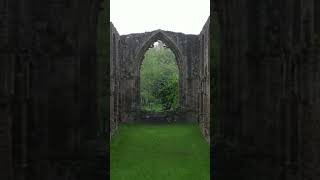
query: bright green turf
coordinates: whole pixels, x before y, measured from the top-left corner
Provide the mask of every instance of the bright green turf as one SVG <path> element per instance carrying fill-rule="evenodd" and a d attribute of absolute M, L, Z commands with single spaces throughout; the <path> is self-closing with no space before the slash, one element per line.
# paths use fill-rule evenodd
<path fill-rule="evenodd" d="M 111 180 L 209 180 L 210 178 L 209 146 L 205 141 L 200 132 L 199 127 L 195 124 L 167 124 L 163 125 L 131 124 L 122 124 L 116 134 L 112 137 L 111 146 L 111 158 L 110 167 Z"/>

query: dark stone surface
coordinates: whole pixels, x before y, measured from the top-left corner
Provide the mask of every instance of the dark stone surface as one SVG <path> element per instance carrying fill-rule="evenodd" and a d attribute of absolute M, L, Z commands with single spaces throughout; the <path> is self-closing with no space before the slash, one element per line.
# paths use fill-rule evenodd
<path fill-rule="evenodd" d="M 0 180 L 22 180 L 26 179 L 41 180 L 107 179 L 107 150 L 106 143 L 108 139 L 108 133 L 99 131 L 99 123 L 96 114 L 96 74 L 95 69 L 96 53 L 97 18 L 99 14 L 100 1 L 87 1 L 33 0 L 29 1 L 19 0 L 5 0 L 0 2 Z M 81 174 L 90 174 L 86 176 Z"/>
<path fill-rule="evenodd" d="M 290 180 L 319 179 L 320 165 L 319 153 L 320 149 L 320 128 L 319 123 L 320 113 L 320 75 L 319 47 L 314 42 L 314 38 L 319 32 L 319 14 L 320 8 L 317 0 L 309 0 L 257 1 L 253 0 L 231 1 L 215 0 L 215 10 L 220 23 L 221 37 L 221 54 L 218 65 L 218 110 L 213 116 L 215 121 L 213 129 L 214 135 L 213 144 L 213 170 L 216 179 L 232 180 L 240 178 L 229 177 L 231 173 L 246 180 Z M 223 144 L 228 144 L 231 154 L 218 144 L 216 137 Z M 241 163 L 235 171 L 234 165 L 238 164 L 241 159 Z M 230 159 L 228 155 L 236 155 Z"/>
<path fill-rule="evenodd" d="M 217 87 L 218 99 L 216 113 L 212 114 L 215 126 L 210 126 L 214 135 L 210 140 L 212 143 L 212 166 L 214 178 L 218 180 L 238 179 L 249 180 L 320 180 L 320 120 L 320 58 L 319 41 L 316 37 L 320 35 L 320 4 L 318 0 L 301 0 L 259 1 L 253 0 L 231 1 L 215 0 L 215 9 L 219 19 L 221 31 L 221 52 L 218 66 Z M 106 179 L 107 131 L 101 132 L 96 112 L 96 42 L 99 1 L 23 0 L 2 0 L 0 7 L 0 180 L 45 180 Z M 111 129 L 113 133 L 119 122 L 124 121 L 139 108 L 139 73 L 139 64 L 147 47 L 156 40 L 161 39 L 174 50 L 178 58 L 183 83 L 180 87 L 181 98 L 180 105 L 197 117 L 203 133 L 208 140 L 209 116 L 208 101 L 209 97 L 208 84 L 208 46 L 209 26 L 207 22 L 200 35 L 189 35 L 158 30 L 153 32 L 120 36 L 112 25 L 110 32 L 110 42 L 115 33 L 115 40 L 111 45 L 110 67 L 115 71 L 110 74 L 112 92 L 111 96 Z"/>
<path fill-rule="evenodd" d="M 121 67 L 120 54 L 120 36 L 116 29 L 113 25 L 114 24 L 110 23 L 110 40 L 112 40 L 112 43 L 110 43 L 110 87 L 111 91 L 110 102 L 110 138 L 117 129 L 119 122 L 123 115 L 123 112 L 121 112 L 121 108 L 125 103 L 120 104 L 120 102 L 123 102 L 121 95 L 120 84 L 121 79 L 120 75 L 121 76 L 120 70 L 122 69 Z"/>
<path fill-rule="evenodd" d="M 97 58 L 102 56 L 97 55 L 97 45 L 98 19 L 101 2 L 85 0 L 81 1 L 41 0 L 33 0 L 29 1 L 21 0 L 4 0 L 0 5 L 0 180 L 21 180 L 25 179 L 44 180 L 107 179 L 107 173 L 108 153 L 107 144 L 109 133 L 105 126 L 108 122 L 101 123 L 98 117 L 97 85 Z M 139 106 L 138 96 L 139 64 L 148 46 L 159 38 L 172 48 L 178 58 L 182 82 L 180 89 L 182 96 L 180 105 L 196 119 L 198 94 L 200 50 L 200 43 L 199 36 L 158 30 L 153 32 L 120 36 L 111 22 L 109 31 L 110 49 L 110 59 L 108 59 L 110 74 L 105 74 L 105 78 L 110 81 L 110 95 L 108 91 L 106 101 L 110 100 L 110 125 L 111 135 L 116 130 L 119 122 L 125 121 L 129 114 L 136 111 Z"/>
<path fill-rule="evenodd" d="M 189 123 L 191 122 L 194 123 L 198 121 L 192 112 L 181 112 L 177 111 L 163 112 L 146 112 L 140 111 L 142 112 L 136 112 L 129 115 L 129 119 L 125 122 L 134 122 L 153 123 L 172 123 L 176 122 L 183 123 Z"/>

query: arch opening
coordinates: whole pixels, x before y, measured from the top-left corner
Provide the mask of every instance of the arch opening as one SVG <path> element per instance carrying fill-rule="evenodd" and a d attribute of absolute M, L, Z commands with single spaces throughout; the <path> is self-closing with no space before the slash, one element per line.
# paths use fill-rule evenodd
<path fill-rule="evenodd" d="M 182 54 L 180 50 L 174 42 L 166 35 L 162 31 L 158 31 L 147 40 L 142 46 L 138 52 L 138 53 L 135 59 L 136 59 L 138 63 L 136 63 L 140 66 L 144 58 L 144 56 L 146 52 L 153 44 L 159 40 L 163 42 L 169 48 L 170 48 L 176 57 L 176 60 L 179 71 L 181 74 L 184 70 L 182 60 Z"/>
<path fill-rule="evenodd" d="M 181 51 L 179 48 L 170 37 L 165 34 L 162 30 L 158 30 L 152 35 L 146 41 L 141 47 L 138 51 L 137 55 L 136 55 L 135 59 L 136 64 L 131 67 L 137 69 L 138 69 L 138 87 L 139 85 L 138 92 L 138 102 L 137 102 L 139 111 L 140 110 L 142 110 L 141 105 L 141 99 L 140 76 L 140 69 L 145 57 L 145 55 L 148 50 L 155 42 L 160 41 L 166 45 L 166 48 L 170 49 L 174 55 L 175 56 L 175 60 L 178 70 L 178 100 L 177 104 L 176 109 L 179 108 L 183 107 L 184 94 L 183 87 L 186 86 L 186 82 L 184 82 L 182 77 L 184 72 L 183 59 Z"/>
<path fill-rule="evenodd" d="M 140 79 L 140 87 L 139 91 L 140 101 L 140 111 L 161 112 L 174 111 L 178 107 L 179 103 L 179 81 L 180 77 L 179 69 L 177 63 L 177 58 L 175 54 L 165 43 L 160 40 L 157 40 L 151 44 L 145 53 L 139 67 Z"/>

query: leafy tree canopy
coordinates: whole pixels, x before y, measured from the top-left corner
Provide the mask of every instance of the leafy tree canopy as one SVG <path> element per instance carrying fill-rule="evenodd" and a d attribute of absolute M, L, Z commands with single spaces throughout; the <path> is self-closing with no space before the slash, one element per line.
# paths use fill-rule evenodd
<path fill-rule="evenodd" d="M 145 57 L 141 66 L 141 70 L 140 74 L 141 80 L 141 105 L 143 110 L 154 111 L 158 112 L 172 110 L 177 107 L 178 97 L 178 93 L 179 71 L 176 62 L 175 56 L 173 52 L 168 48 L 166 48 L 162 42 L 160 41 L 155 43 L 153 48 L 151 48 L 146 52 Z"/>

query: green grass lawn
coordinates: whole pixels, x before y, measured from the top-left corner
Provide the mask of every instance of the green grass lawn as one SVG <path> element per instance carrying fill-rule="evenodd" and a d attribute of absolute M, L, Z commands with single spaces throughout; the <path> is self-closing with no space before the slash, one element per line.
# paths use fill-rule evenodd
<path fill-rule="evenodd" d="M 196 124 L 164 124 L 160 125 L 140 124 L 122 124 L 117 132 L 113 137 L 111 142 L 110 167 L 111 180 L 210 180 L 210 175 L 209 146 L 201 135 L 199 128 Z"/>

